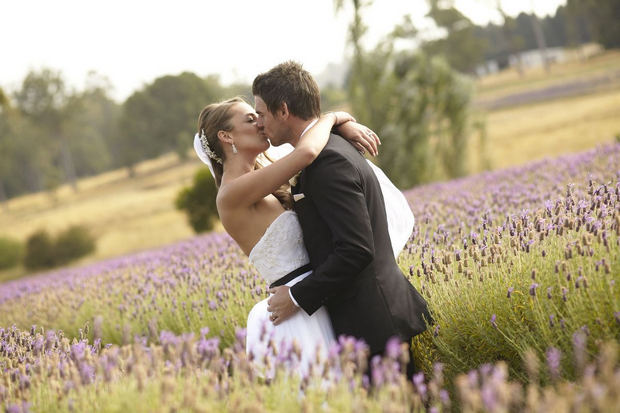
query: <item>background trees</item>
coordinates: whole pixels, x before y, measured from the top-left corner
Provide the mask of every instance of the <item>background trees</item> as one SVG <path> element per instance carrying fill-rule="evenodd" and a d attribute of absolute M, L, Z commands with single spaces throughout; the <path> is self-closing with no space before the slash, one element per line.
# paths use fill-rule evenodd
<path fill-rule="evenodd" d="M 190 72 L 160 77 L 137 91 L 121 104 L 115 103 L 108 94 L 112 87 L 108 80 L 94 72 L 89 74 L 83 90 L 68 90 L 61 73 L 48 69 L 27 73 L 20 88 L 10 95 L 0 90 L 0 202 L 22 193 L 53 190 L 62 183 L 68 183 L 77 191 L 77 178 L 100 173 L 111 168 L 127 167 L 130 175 L 134 174 L 134 164 L 173 151 L 184 161 L 191 146 L 197 117 L 201 108 L 230 94 L 249 94 L 249 86 L 236 84 L 225 88 L 221 85 L 217 76 L 202 78 Z"/>
<path fill-rule="evenodd" d="M 359 120 L 369 125 L 386 138 L 379 161 L 402 188 L 436 179 L 459 176 L 465 173 L 465 148 L 473 124 L 482 125 L 471 113 L 471 83 L 466 75 L 475 75 L 476 67 L 487 60 L 494 59 L 501 68 L 507 65 L 511 54 L 530 49 L 561 46 L 575 46 L 594 40 L 609 48 L 620 46 L 620 4 L 614 0 L 569 0 L 552 15 L 540 18 L 526 12 L 514 17 L 504 15 L 503 23 L 477 26 L 449 0 L 428 0 L 429 16 L 443 35 L 430 37 L 420 31 L 407 19 L 395 26 L 393 32 L 373 47 L 363 46 L 365 30 L 363 15 L 371 0 L 335 0 L 335 6 L 354 5 L 349 37 L 352 52 L 346 83 L 322 85 L 322 100 L 326 110 L 348 106 Z M 217 76 L 202 77 L 190 72 L 159 77 L 135 92 L 123 102 L 117 103 L 108 96 L 113 86 L 103 77 L 91 72 L 83 90 L 68 89 L 61 72 L 46 68 L 27 73 L 17 91 L 0 90 L 0 202 L 23 193 L 53 190 L 63 183 L 70 184 L 77 192 L 77 179 L 114 168 L 126 167 L 131 177 L 137 162 L 174 151 L 182 161 L 189 154 L 198 111 L 208 103 L 240 94 L 250 98 L 249 85 L 239 84 L 224 87 Z M 501 0 L 479 0 L 489 7 L 502 11 Z"/>
<path fill-rule="evenodd" d="M 362 20 L 362 12 L 369 3 L 354 1 L 354 15 L 350 28 L 350 40 L 353 51 L 351 72 L 348 81 L 349 102 L 358 120 L 375 130 L 382 138 L 383 145 L 378 162 L 396 184 L 404 188 L 437 179 L 460 176 L 465 173 L 466 145 L 469 134 L 469 106 L 472 90 L 470 81 L 453 69 L 443 56 L 431 56 L 423 50 L 412 47 L 399 50 L 394 49 L 395 40 L 414 40 L 417 33 L 410 20 L 406 19 L 385 39 L 369 52 L 363 48 L 361 40 L 366 29 Z M 452 28 L 462 16 L 453 10 L 446 12 L 435 10 L 437 18 Z M 431 48 L 444 48 L 447 44 L 435 43 Z"/>

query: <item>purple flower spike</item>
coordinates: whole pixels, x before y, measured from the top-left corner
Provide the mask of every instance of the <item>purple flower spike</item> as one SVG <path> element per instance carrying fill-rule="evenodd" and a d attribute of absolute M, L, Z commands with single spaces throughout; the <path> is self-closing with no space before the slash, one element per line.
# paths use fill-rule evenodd
<path fill-rule="evenodd" d="M 493 328 L 497 329 L 496 318 L 496 314 L 492 314 L 492 316 L 490 320 L 491 324 L 493 327 Z"/>
<path fill-rule="evenodd" d="M 561 351 L 556 348 L 552 347 L 547 351 L 546 356 L 547 364 L 552 377 L 555 381 L 559 377 L 560 371 L 560 367 Z"/>
<path fill-rule="evenodd" d="M 507 298 L 511 298 L 511 296 L 514 290 L 514 287 L 509 287 L 507 291 Z"/>
<path fill-rule="evenodd" d="M 536 289 L 538 288 L 539 284 L 537 283 L 532 283 L 529 290 L 529 294 L 534 297 L 536 296 Z"/>
<path fill-rule="evenodd" d="M 495 390 L 489 383 L 485 383 L 482 387 L 481 392 L 481 397 L 486 411 L 496 411 L 498 404 L 497 396 Z"/>
<path fill-rule="evenodd" d="M 387 357 L 394 359 L 396 359 L 400 356 L 401 352 L 401 340 L 397 337 L 393 337 L 387 342 L 386 347 L 386 353 Z"/>

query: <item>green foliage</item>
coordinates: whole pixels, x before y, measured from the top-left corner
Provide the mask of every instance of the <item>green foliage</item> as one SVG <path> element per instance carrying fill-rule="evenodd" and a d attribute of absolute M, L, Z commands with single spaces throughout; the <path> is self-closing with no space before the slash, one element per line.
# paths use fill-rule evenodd
<path fill-rule="evenodd" d="M 399 187 L 408 187 L 433 180 L 461 176 L 465 174 L 466 149 L 469 136 L 470 121 L 469 108 L 472 96 L 472 81 L 452 69 L 442 57 L 429 57 L 424 53 L 407 50 L 396 52 L 393 45 L 395 39 L 410 40 L 416 32 L 409 19 L 373 50 L 365 52 L 359 43 L 354 45 L 355 54 L 348 86 L 349 95 L 352 111 L 360 122 L 366 124 L 381 136 L 383 144 L 378 160 L 381 166 Z M 365 30 L 357 9 L 351 32 L 356 34 L 358 43 Z"/>
<path fill-rule="evenodd" d="M 328 86 L 321 88 L 321 106 L 323 111 L 329 111 L 340 110 L 344 108 L 347 104 L 347 96 L 346 91 L 341 88 L 336 87 L 329 84 Z"/>
<path fill-rule="evenodd" d="M 49 268 L 66 264 L 76 259 L 87 255 L 95 250 L 95 240 L 86 227 L 79 225 L 74 225 L 61 232 L 54 240 L 46 230 L 41 229 L 32 234 L 27 240 L 26 245 L 26 251 L 24 259 L 24 266 L 30 270 Z"/>
<path fill-rule="evenodd" d="M 221 99 L 226 91 L 220 85 L 217 76 L 201 78 L 192 73 L 185 72 L 177 76 L 164 76 L 157 79 L 151 84 L 131 95 L 123 105 L 120 116 L 118 133 L 115 137 L 114 146 L 120 165 L 127 167 L 132 171 L 133 165 L 139 161 L 157 156 L 170 151 L 175 151 L 181 159 L 185 159 L 190 148 L 199 112 L 207 104 Z M 185 135 L 184 141 L 178 138 Z"/>
<path fill-rule="evenodd" d="M 7 98 L 0 113 L 0 174 L 6 197 L 9 198 L 23 193 L 54 189 L 63 183 L 72 183 L 77 190 L 76 181 L 78 177 L 99 173 L 112 167 L 109 144 L 110 136 L 115 132 L 117 104 L 106 95 L 111 87 L 107 81 L 92 73 L 88 76 L 88 87 L 82 91 L 67 91 L 61 73 L 46 69 L 29 72 L 19 89 L 13 95 L 13 99 Z"/>
<path fill-rule="evenodd" d="M 54 260 L 56 265 L 63 265 L 71 261 L 89 254 L 95 250 L 95 240 L 86 227 L 79 225 L 74 225 L 59 234 L 56 239 L 53 249 L 54 253 Z"/>
<path fill-rule="evenodd" d="M 620 47 L 620 26 L 618 22 L 620 18 L 620 3 L 616 0 L 568 0 L 566 5 L 568 12 L 572 17 L 579 16 L 584 16 L 588 24 L 588 28 L 594 38 L 606 48 L 616 48 Z"/>
<path fill-rule="evenodd" d="M 26 251 L 24 259 L 24 266 L 27 268 L 32 270 L 46 268 L 50 268 L 55 265 L 54 248 L 53 249 L 54 244 L 52 239 L 46 230 L 41 229 L 32 234 L 26 241 Z"/>
<path fill-rule="evenodd" d="M 107 79 L 94 72 L 89 73 L 85 89 L 78 91 L 68 90 L 60 72 L 44 68 L 26 75 L 19 89 L 10 95 L 5 91 L 0 91 L 0 202 L 24 193 L 55 189 L 63 183 L 71 183 L 77 191 L 77 178 L 100 173 L 113 168 L 128 167 L 131 173 L 136 163 L 173 151 L 182 159 L 186 158 L 190 150 L 198 113 L 207 104 L 234 95 L 250 96 L 249 85 L 239 84 L 223 87 L 216 76 L 202 78 L 187 72 L 174 76 L 163 76 L 133 94 L 120 106 L 107 95 L 113 87 Z"/>
<path fill-rule="evenodd" d="M 443 56 L 447 60 L 451 67 L 462 72 L 473 72 L 475 68 L 483 59 L 486 43 L 485 39 L 476 36 L 475 25 L 464 15 L 454 7 L 441 7 L 439 0 L 430 0 L 431 8 L 427 16 L 432 18 L 437 26 L 446 30 L 447 34 L 445 37 L 434 40 L 424 42 L 422 47 L 430 56 L 439 55 Z"/>
<path fill-rule="evenodd" d="M 0 270 L 11 268 L 17 265 L 21 261 L 23 254 L 23 245 L 18 241 L 11 238 L 5 237 L 0 237 Z"/>
<path fill-rule="evenodd" d="M 63 129 L 68 139 L 68 147 L 73 157 L 75 171 L 77 176 L 90 176 L 108 170 L 114 166 L 114 160 L 111 151 L 111 143 L 116 133 L 117 121 L 120 110 L 119 105 L 110 99 L 106 92 L 112 88 L 106 78 L 100 78 L 92 72 L 88 79 L 88 88 L 81 92 L 76 92 L 70 96 L 64 110 Z"/>
<path fill-rule="evenodd" d="M 217 215 L 216 201 L 217 191 L 214 180 L 208 169 L 201 169 L 195 174 L 192 186 L 184 188 L 178 193 L 175 203 L 177 209 L 185 211 L 188 217 L 188 221 L 196 233 L 207 231 L 213 228 L 213 222 Z"/>

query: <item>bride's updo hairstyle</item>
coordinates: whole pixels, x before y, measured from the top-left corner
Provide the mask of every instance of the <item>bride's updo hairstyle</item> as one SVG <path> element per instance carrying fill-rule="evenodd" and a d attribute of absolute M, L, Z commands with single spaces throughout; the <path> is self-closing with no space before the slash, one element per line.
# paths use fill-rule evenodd
<path fill-rule="evenodd" d="M 236 97 L 222 102 L 209 104 L 201 112 L 198 119 L 198 134 L 205 133 L 210 150 L 220 159 L 224 162 L 226 157 L 222 148 L 221 143 L 217 136 L 218 132 L 221 130 L 228 132 L 232 130 L 233 126 L 231 122 L 232 115 L 231 108 L 238 103 L 246 103 L 241 97 Z M 220 188 L 221 180 L 223 173 L 223 164 L 211 158 L 211 162 L 214 170 L 216 186 Z"/>
<path fill-rule="evenodd" d="M 222 147 L 221 141 L 217 137 L 218 131 L 225 131 L 229 132 L 234 128 L 231 119 L 233 114 L 231 110 L 234 105 L 238 103 L 247 103 L 242 97 L 236 97 L 220 102 L 207 105 L 201 112 L 198 119 L 198 135 L 204 131 L 210 149 L 216 157 L 222 160 L 222 164 L 211 157 L 211 162 L 213 169 L 216 186 L 220 188 L 223 171 L 223 163 L 226 162 L 226 157 Z M 292 209 L 293 201 L 290 191 L 290 185 L 284 184 L 273 193 L 285 209 Z M 253 169 L 258 169 L 263 166 L 257 161 Z M 269 162 L 273 162 L 265 152 L 263 155 Z"/>

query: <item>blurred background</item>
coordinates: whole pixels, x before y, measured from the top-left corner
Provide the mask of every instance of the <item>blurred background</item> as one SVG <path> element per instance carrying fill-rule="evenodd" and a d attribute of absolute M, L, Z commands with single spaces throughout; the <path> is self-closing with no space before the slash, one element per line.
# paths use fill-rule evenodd
<path fill-rule="evenodd" d="M 375 160 L 402 189 L 592 148 L 598 144 L 620 140 L 620 3 L 616 0 L 409 0 L 357 1 L 351 0 L 283 1 L 160 1 L 104 2 L 26 0 L 3 5 L 2 46 L 0 72 L 0 282 L 68 263 L 77 265 L 174 242 L 211 229 L 221 230 L 213 207 L 214 187 L 191 148 L 197 115 L 207 103 L 242 94 L 252 103 L 250 85 L 254 76 L 289 58 L 301 62 L 316 78 L 321 88 L 323 110 L 345 109 L 378 133 L 382 140 L 381 154 Z"/>

